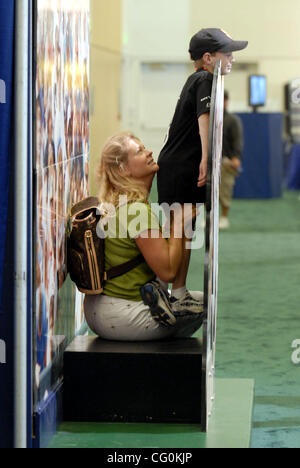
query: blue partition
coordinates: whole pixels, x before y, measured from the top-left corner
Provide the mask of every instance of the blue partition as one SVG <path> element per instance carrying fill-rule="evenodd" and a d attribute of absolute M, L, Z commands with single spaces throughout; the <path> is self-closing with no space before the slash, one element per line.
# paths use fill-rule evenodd
<path fill-rule="evenodd" d="M 287 186 L 289 190 L 300 190 L 300 145 L 294 145 L 291 150 L 289 161 Z"/>
<path fill-rule="evenodd" d="M 237 180 L 235 188 L 235 198 L 250 199 L 261 199 L 278 198 L 282 196 L 283 176 L 283 155 L 282 142 L 283 114 L 277 113 L 245 113 L 243 114 L 238 114 L 242 122 L 244 130 L 243 174 Z"/>
<path fill-rule="evenodd" d="M 0 2 L 0 41 L 1 45 L 0 62 L 0 215 L 1 219 L 0 228 L 0 448 L 11 448 L 13 441 L 13 324 L 13 296 L 12 292 L 13 286 L 13 236 L 14 232 L 13 221 L 13 192 L 10 181 L 13 171 L 11 167 L 12 155 L 11 134 L 12 128 L 13 104 L 12 100 L 13 84 L 13 48 L 14 26 L 14 0 Z"/>

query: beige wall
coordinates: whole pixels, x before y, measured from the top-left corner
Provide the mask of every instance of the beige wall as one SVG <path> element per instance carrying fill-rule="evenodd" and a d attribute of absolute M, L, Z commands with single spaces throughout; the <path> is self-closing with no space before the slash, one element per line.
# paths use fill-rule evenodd
<path fill-rule="evenodd" d="M 226 30 L 234 37 L 239 37 L 248 39 L 250 43 L 245 56 L 247 58 L 263 60 L 263 59 L 288 60 L 293 57 L 294 58 L 300 60 L 300 30 L 299 26 L 300 8 L 300 4 L 299 0 L 229 0 L 225 1 L 221 0 L 214 0 L 214 2 L 199 2 L 199 0 L 190 0 L 192 9 L 191 22 L 192 29 L 195 31 L 204 26 L 209 27 L 221 27 Z"/>
<path fill-rule="evenodd" d="M 121 30 L 122 0 L 91 0 L 91 85 L 90 118 L 90 195 L 97 195 L 98 190 L 96 176 L 96 171 L 102 147 L 106 139 L 120 129 L 120 87 L 121 65 Z"/>
<path fill-rule="evenodd" d="M 249 46 L 245 51 L 237 53 L 236 57 L 239 62 L 247 62 L 256 65 L 257 72 L 266 75 L 268 79 L 268 110 L 282 111 L 284 99 L 283 87 L 285 83 L 300 76 L 300 29 L 299 25 L 300 11 L 300 0 L 294 0 L 215 0 L 211 2 L 204 2 L 197 0 L 190 0 L 191 10 L 191 34 L 195 33 L 202 27 L 222 27 L 236 39 L 249 40 Z M 227 78 L 226 81 L 233 94 L 237 96 L 244 93 L 238 91 L 238 80 Z"/>

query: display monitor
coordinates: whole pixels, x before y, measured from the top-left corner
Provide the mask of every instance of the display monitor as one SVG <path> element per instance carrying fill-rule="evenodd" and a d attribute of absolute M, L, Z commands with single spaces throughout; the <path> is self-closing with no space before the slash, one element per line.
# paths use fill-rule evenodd
<path fill-rule="evenodd" d="M 267 81 L 266 76 L 258 75 L 251 75 L 249 78 L 249 105 L 254 108 L 254 110 L 259 107 L 264 106 L 266 105 L 267 91 Z"/>

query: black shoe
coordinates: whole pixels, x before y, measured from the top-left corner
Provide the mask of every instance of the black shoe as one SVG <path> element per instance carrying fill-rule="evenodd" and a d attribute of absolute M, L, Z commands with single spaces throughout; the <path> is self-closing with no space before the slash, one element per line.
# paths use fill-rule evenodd
<path fill-rule="evenodd" d="M 160 324 L 167 327 L 174 326 L 176 323 L 176 319 L 172 311 L 169 297 L 158 282 L 152 281 L 153 282 L 146 283 L 140 290 L 143 301 L 150 309 L 151 314 L 154 320 Z"/>

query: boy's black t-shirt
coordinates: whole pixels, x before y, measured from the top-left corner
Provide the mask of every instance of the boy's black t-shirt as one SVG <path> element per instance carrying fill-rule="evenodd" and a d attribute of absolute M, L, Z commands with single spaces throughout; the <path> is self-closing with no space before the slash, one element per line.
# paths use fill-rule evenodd
<path fill-rule="evenodd" d="M 176 202 L 183 203 L 205 203 L 205 187 L 198 188 L 197 183 L 199 175 L 199 168 L 202 156 L 202 150 L 198 120 L 201 115 L 210 112 L 211 96 L 213 77 L 211 73 L 203 70 L 199 70 L 192 74 L 188 79 L 181 93 L 165 144 L 160 154 L 158 161 L 160 168 L 158 175 L 158 187 L 159 203 L 172 203 Z"/>

